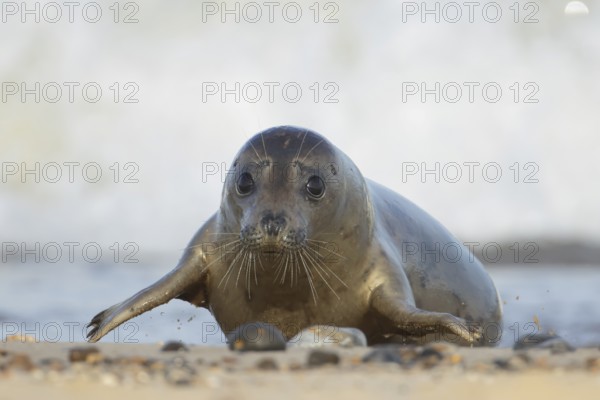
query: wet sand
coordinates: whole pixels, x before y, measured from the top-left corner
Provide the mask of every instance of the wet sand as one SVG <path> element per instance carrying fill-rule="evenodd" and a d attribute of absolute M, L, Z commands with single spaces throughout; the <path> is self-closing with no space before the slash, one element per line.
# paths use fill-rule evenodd
<path fill-rule="evenodd" d="M 33 343 L 5 342 L 0 345 L 0 399 L 43 398 L 56 399 L 73 398 L 102 399 L 116 395 L 132 398 L 155 399 L 176 398 L 263 399 L 329 398 L 364 399 L 366 394 L 384 398 L 472 398 L 501 399 L 518 398 L 537 399 L 592 398 L 600 392 L 600 350 L 596 348 L 581 348 L 574 351 L 543 349 L 520 350 L 489 348 L 482 349 L 462 348 L 440 343 L 424 346 L 403 346 L 311 349 L 293 348 L 276 352 L 233 352 L 224 347 L 186 346 L 175 351 L 162 351 L 162 344 L 136 344 Z M 173 342 L 170 348 L 182 347 Z"/>

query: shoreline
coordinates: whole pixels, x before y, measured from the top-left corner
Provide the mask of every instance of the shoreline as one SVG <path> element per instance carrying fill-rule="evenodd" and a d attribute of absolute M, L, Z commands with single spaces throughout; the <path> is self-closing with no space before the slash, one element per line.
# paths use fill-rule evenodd
<path fill-rule="evenodd" d="M 220 346 L 184 345 L 178 342 L 147 344 L 28 343 L 6 342 L 0 344 L 0 385 L 6 398 L 42 395 L 47 398 L 72 398 L 105 399 L 107 395 L 127 393 L 150 400 L 176 395 L 183 398 L 206 395 L 222 398 L 299 398 L 309 395 L 364 399 L 365 392 L 387 399 L 401 394 L 425 398 L 447 397 L 451 390 L 453 396 L 511 399 L 517 390 L 521 398 L 559 399 L 576 396 L 589 396 L 600 391 L 600 347 L 580 348 L 570 351 L 563 349 L 540 349 L 516 350 L 505 348 L 470 348 L 441 343 L 419 346 L 289 348 L 285 351 L 259 352 L 235 352 Z"/>

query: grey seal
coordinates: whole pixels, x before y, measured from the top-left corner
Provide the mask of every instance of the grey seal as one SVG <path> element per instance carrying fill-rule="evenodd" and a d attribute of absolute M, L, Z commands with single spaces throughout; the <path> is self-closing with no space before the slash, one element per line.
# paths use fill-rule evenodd
<path fill-rule="evenodd" d="M 406 198 L 364 177 L 352 160 L 321 135 L 306 129 L 284 126 L 263 131 L 250 138 L 238 153 L 225 180 L 219 209 L 195 234 L 175 269 L 147 288 L 96 315 L 89 324 L 88 341 L 95 342 L 127 320 L 176 298 L 210 310 L 226 335 L 244 324 L 259 321 L 277 326 L 288 340 L 305 328 L 316 325 L 357 328 L 364 332 L 370 345 L 377 343 L 444 340 L 464 345 L 492 345 L 496 342 L 502 315 L 501 301 L 493 282 L 481 263 L 436 220 Z"/>

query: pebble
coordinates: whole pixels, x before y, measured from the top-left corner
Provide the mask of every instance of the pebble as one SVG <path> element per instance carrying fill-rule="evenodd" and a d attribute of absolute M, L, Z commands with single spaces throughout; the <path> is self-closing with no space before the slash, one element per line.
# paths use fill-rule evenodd
<path fill-rule="evenodd" d="M 535 349 L 549 349 L 554 354 L 560 354 L 576 350 L 565 340 L 559 336 L 547 334 L 536 334 L 534 335 L 528 335 L 519 339 L 513 347 L 514 350 Z"/>
<path fill-rule="evenodd" d="M 166 364 L 162 361 L 154 359 L 148 359 L 142 364 L 152 372 L 156 372 L 163 371 L 166 369 Z"/>
<path fill-rule="evenodd" d="M 345 348 L 360 347 L 367 347 L 367 338 L 362 331 L 358 329 L 349 327 L 340 327 L 328 325 L 315 325 L 301 331 L 289 340 L 289 344 L 296 347 L 307 347 L 311 348 L 320 347 L 341 347 Z"/>
<path fill-rule="evenodd" d="M 433 346 L 428 346 L 423 348 L 421 352 L 417 354 L 415 359 L 422 367 L 427 368 L 432 368 L 437 365 L 442 361 L 444 357 L 442 353 Z"/>
<path fill-rule="evenodd" d="M 394 363 L 402 365 L 405 363 L 396 348 L 377 348 L 373 350 L 367 354 L 362 358 L 362 363 Z"/>
<path fill-rule="evenodd" d="M 33 370 L 35 367 L 34 363 L 32 362 L 30 358 L 27 354 L 17 353 L 12 356 L 12 357 L 8 362 L 7 366 L 12 369 L 20 370 L 29 372 Z"/>
<path fill-rule="evenodd" d="M 276 363 L 274 359 L 270 358 L 263 358 L 257 362 L 256 367 L 261 370 L 268 370 L 272 371 L 279 370 L 278 364 Z"/>
<path fill-rule="evenodd" d="M 141 356 L 131 356 L 129 357 L 120 357 L 113 359 L 106 359 L 103 361 L 107 364 L 123 365 L 124 366 L 132 365 L 145 366 L 149 362 L 148 358 Z"/>
<path fill-rule="evenodd" d="M 48 358 L 40 360 L 39 365 L 51 371 L 55 371 L 60 372 L 64 371 L 66 368 L 66 366 L 62 359 L 55 358 Z"/>
<path fill-rule="evenodd" d="M 120 380 L 118 376 L 114 373 L 110 372 L 104 372 L 100 377 L 100 381 L 103 385 L 113 387 L 118 385 Z"/>
<path fill-rule="evenodd" d="M 85 362 L 90 364 L 94 364 L 99 362 L 103 360 L 103 356 L 97 348 L 93 347 L 81 347 L 77 348 L 70 349 L 69 354 L 69 361 L 74 363 L 77 362 Z"/>
<path fill-rule="evenodd" d="M 310 367 L 317 367 L 325 365 L 336 365 L 340 363 L 340 357 L 336 353 L 328 351 L 318 350 L 314 350 L 309 353 L 307 364 Z"/>
<path fill-rule="evenodd" d="M 165 378 L 168 383 L 173 385 L 180 386 L 184 386 L 189 385 L 192 383 L 196 373 L 195 369 L 186 364 L 181 365 L 177 364 L 167 367 L 164 373 Z"/>
<path fill-rule="evenodd" d="M 169 341 L 163 345 L 161 349 L 161 351 L 166 352 L 189 351 L 189 349 L 182 342 L 178 341 Z"/>
<path fill-rule="evenodd" d="M 258 322 L 241 325 L 227 336 L 228 343 L 231 350 L 240 351 L 270 351 L 285 350 L 286 346 L 286 341 L 281 331 L 271 324 Z"/>
<path fill-rule="evenodd" d="M 509 371 L 518 371 L 527 368 L 531 360 L 529 356 L 524 353 L 518 354 L 505 359 L 497 359 L 493 362 L 495 366 L 499 369 Z"/>
<path fill-rule="evenodd" d="M 600 357 L 595 357 L 597 358 L 588 358 L 586 361 L 586 368 L 591 371 L 595 372 L 600 371 Z"/>

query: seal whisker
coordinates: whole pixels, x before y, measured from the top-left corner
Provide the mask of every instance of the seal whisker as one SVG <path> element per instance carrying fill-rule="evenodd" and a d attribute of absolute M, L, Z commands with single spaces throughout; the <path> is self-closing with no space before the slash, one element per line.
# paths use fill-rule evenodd
<path fill-rule="evenodd" d="M 287 273 L 288 266 L 289 256 L 286 260 L 282 275 L 280 283 L 282 286 L 285 282 L 285 280 Z"/>
<path fill-rule="evenodd" d="M 256 149 L 252 142 L 252 140 L 249 141 L 249 142 L 255 153 L 258 158 L 258 163 L 261 164 L 263 163 L 263 161 Z"/>
<path fill-rule="evenodd" d="M 254 278 L 256 286 L 258 286 L 257 268 L 257 264 L 256 261 L 258 257 L 259 260 L 259 258 L 254 252 L 253 254 L 253 266 Z"/>
<path fill-rule="evenodd" d="M 315 245 L 319 248 L 323 248 L 323 249 L 328 251 L 329 253 L 338 257 L 345 260 L 347 259 L 346 257 L 324 246 Z M 312 239 L 306 239 L 306 241 L 310 243 L 314 242 L 316 243 L 329 245 L 332 243 L 330 242 L 320 241 Z"/>
<path fill-rule="evenodd" d="M 336 298 L 340 299 L 340 298 L 335 289 L 330 285 L 328 281 L 322 274 L 320 270 L 322 270 L 322 269 L 314 259 L 305 251 L 304 253 L 308 260 L 315 266 L 316 266 L 315 270 L 329 289 L 331 290 L 336 297 Z"/>
<path fill-rule="evenodd" d="M 227 281 L 228 283 L 230 274 L 234 267 L 237 260 L 246 252 L 246 248 L 244 246 L 236 255 L 229 266 L 226 272 L 223 276 L 218 285 L 220 289 L 221 285 L 226 278 L 225 286 L 227 286 Z"/>
<path fill-rule="evenodd" d="M 293 287 L 294 277 L 295 264 L 292 264 L 290 268 L 290 288 Z"/>
<path fill-rule="evenodd" d="M 302 140 L 297 153 L 293 160 L 297 163 L 298 162 L 298 158 L 301 152 L 303 145 L 303 144 L 308 133 L 308 130 L 305 130 L 305 133 Z"/>
<path fill-rule="evenodd" d="M 262 272 L 263 271 L 265 270 L 263 265 L 262 262 L 260 255 L 260 253 L 256 255 L 256 260 L 257 258 Z M 256 271 L 255 272 L 256 274 Z"/>
<path fill-rule="evenodd" d="M 245 251 L 244 255 L 240 263 L 240 267 L 239 267 L 237 276 L 236 281 L 236 287 L 238 286 L 238 282 L 243 268 L 244 269 L 247 271 L 247 267 L 248 255 L 251 251 L 252 250 L 248 250 L 246 251 Z"/>
<path fill-rule="evenodd" d="M 288 262 L 287 261 L 289 256 L 287 252 L 286 252 L 279 258 L 279 262 L 276 268 L 275 275 L 273 282 L 276 282 L 283 268 L 283 265 Z"/>
<path fill-rule="evenodd" d="M 306 159 L 311 152 L 322 143 L 325 141 L 322 138 L 319 142 L 310 149 L 301 161 L 301 164 L 303 164 Z"/>
<path fill-rule="evenodd" d="M 248 261 L 246 265 L 246 288 L 248 292 L 248 300 L 251 300 L 251 273 L 250 275 L 251 270 L 253 257 L 254 255 L 252 250 L 250 250 L 249 253 Z"/>
<path fill-rule="evenodd" d="M 296 270 L 296 284 L 300 283 L 299 282 L 300 271 L 300 267 L 297 263 L 295 266 Z"/>
<path fill-rule="evenodd" d="M 221 252 L 221 254 L 215 259 L 202 268 L 202 271 L 206 271 L 209 267 L 217 262 L 221 261 L 226 254 L 225 252 Z M 238 243 L 242 241 L 240 240 L 234 240 L 223 245 L 223 249 L 231 245 L 239 244 Z M 191 246 L 190 248 L 201 246 L 202 245 L 198 245 L 196 246 Z"/>
<path fill-rule="evenodd" d="M 199 244 L 186 246 L 183 250 L 191 249 L 204 246 L 209 242 L 204 242 Z M 237 243 L 242 241 L 239 239 L 235 240 L 233 240 L 229 242 L 225 243 L 221 243 L 218 245 L 225 247 L 229 246 L 229 245 Z"/>
<path fill-rule="evenodd" d="M 325 270 L 325 269 L 331 273 L 340 283 L 346 287 L 348 287 L 346 283 L 324 262 L 323 261 L 318 259 L 319 255 L 317 251 L 313 249 L 306 245 L 306 249 L 311 251 L 315 253 L 314 258 L 315 256 L 315 261 L 321 270 L 329 276 Z"/>
<path fill-rule="evenodd" d="M 265 155 L 265 160 L 268 161 L 268 155 L 266 150 L 266 146 L 265 144 L 263 132 L 260 133 L 260 134 L 262 141 L 264 151 Z"/>
<path fill-rule="evenodd" d="M 315 305 L 317 304 L 317 298 L 318 296 L 312 278 L 312 274 L 309 269 L 303 257 L 299 258 L 301 259 L 305 273 L 306 274 L 309 285 Z"/>

